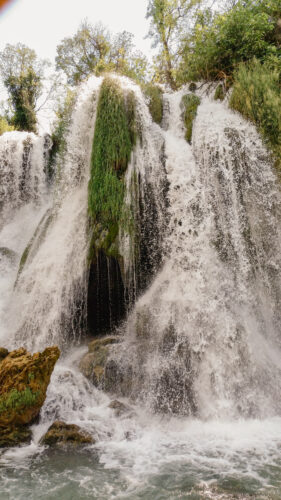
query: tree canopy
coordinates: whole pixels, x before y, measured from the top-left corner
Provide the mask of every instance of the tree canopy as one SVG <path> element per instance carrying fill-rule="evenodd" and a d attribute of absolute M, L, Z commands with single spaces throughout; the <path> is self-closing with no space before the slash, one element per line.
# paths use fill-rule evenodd
<path fill-rule="evenodd" d="M 144 80 L 146 75 L 148 64 L 146 57 L 139 51 L 134 51 L 133 36 L 130 32 L 124 31 L 114 36 L 101 24 L 91 25 L 88 21 L 84 21 L 80 26 L 76 34 L 72 37 L 64 38 L 57 48 L 56 64 L 56 68 L 64 71 L 67 77 L 68 84 L 76 85 L 89 75 L 93 73 L 98 75 L 105 71 L 114 71 L 125 75 L 140 81 Z"/>

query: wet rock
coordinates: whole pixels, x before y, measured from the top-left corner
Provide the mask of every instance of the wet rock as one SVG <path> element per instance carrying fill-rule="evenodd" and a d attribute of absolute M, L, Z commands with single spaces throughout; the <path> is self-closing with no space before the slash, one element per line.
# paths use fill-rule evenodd
<path fill-rule="evenodd" d="M 128 415 L 133 413 L 130 407 L 118 400 L 113 400 L 109 405 L 108 407 L 113 410 L 116 417 L 117 417 L 128 414 L 126 415 Z"/>
<path fill-rule="evenodd" d="M 0 363 L 9 353 L 8 349 L 0 347 Z"/>
<path fill-rule="evenodd" d="M 21 444 L 28 444 L 31 440 L 32 433 L 30 429 L 26 426 L 18 426 L 14 427 L 0 427 L 0 448 L 7 447 L 12 447 L 17 446 Z"/>
<path fill-rule="evenodd" d="M 109 336 L 98 339 L 93 340 L 89 345 L 89 352 L 83 356 L 78 367 L 85 377 L 92 381 L 95 385 L 99 387 L 104 385 L 105 368 L 106 366 L 111 348 L 111 346 L 119 341 L 118 337 Z"/>
<path fill-rule="evenodd" d="M 46 434 L 42 438 L 40 442 L 41 444 L 51 446 L 68 446 L 75 447 L 87 444 L 94 444 L 95 442 L 94 438 L 87 432 L 79 427 L 78 425 L 72 424 L 68 424 L 62 421 L 55 421 L 49 428 Z"/>
<path fill-rule="evenodd" d="M 7 351 L 2 351 L 5 356 L 0 363 L 0 428 L 12 428 L 26 425 L 31 423 L 39 414 L 41 408 L 45 400 L 47 388 L 56 362 L 59 358 L 60 352 L 58 346 L 46 348 L 42 353 L 36 353 L 32 355 L 23 348 L 18 349 L 5 355 Z"/>

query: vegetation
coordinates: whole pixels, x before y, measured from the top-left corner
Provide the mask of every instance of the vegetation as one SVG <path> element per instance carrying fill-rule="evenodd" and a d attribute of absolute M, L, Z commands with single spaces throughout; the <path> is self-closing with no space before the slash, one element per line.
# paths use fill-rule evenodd
<path fill-rule="evenodd" d="M 44 69 L 46 62 L 38 59 L 34 51 L 22 44 L 13 45 L 7 44 L 4 50 L 0 54 L 0 74 L 9 96 L 9 101 L 12 112 L 11 124 L 18 130 L 24 130 L 33 132 L 37 132 L 36 104 L 43 91 L 42 81 Z"/>
<path fill-rule="evenodd" d="M 148 105 L 153 121 L 159 124 L 161 124 L 163 116 L 163 92 L 160 87 L 151 83 L 147 83 L 142 86 L 142 90 L 148 101 Z"/>
<path fill-rule="evenodd" d="M 24 409 L 29 407 L 35 405 L 39 394 L 38 392 L 33 393 L 29 387 L 26 387 L 23 391 L 19 391 L 15 389 L 13 389 L 7 394 L 0 396 L 0 414 L 9 411 L 10 409 L 17 410 Z"/>
<path fill-rule="evenodd" d="M 276 7 L 280 0 L 239 0 L 234 7 L 224 13 L 214 15 L 210 8 L 199 12 L 192 32 L 187 34 L 182 41 L 181 51 L 183 55 L 179 72 L 181 81 L 194 80 L 224 79 L 231 78 L 239 63 L 248 61 L 255 57 L 262 60 L 277 53 L 276 40 Z"/>
<path fill-rule="evenodd" d="M 99 75 L 104 72 L 113 71 L 134 79 L 140 82 L 145 80 L 147 72 L 148 62 L 144 55 L 138 51 L 134 51 L 133 36 L 131 33 L 124 31 L 113 37 L 109 32 L 101 23 L 93 26 L 85 20 L 80 26 L 77 32 L 74 36 L 63 39 L 57 48 L 56 66 L 58 70 L 63 70 L 67 77 L 68 83 L 72 85 L 76 85 L 91 74 Z"/>
<path fill-rule="evenodd" d="M 183 96 L 182 100 L 181 105 L 183 109 L 183 117 L 186 130 L 185 139 L 186 137 L 187 142 L 191 143 L 192 135 L 193 122 L 195 118 L 197 113 L 197 109 L 200 103 L 200 98 L 193 94 L 188 94 Z"/>
<path fill-rule="evenodd" d="M 48 170 L 49 178 L 52 178 L 54 171 L 54 164 L 58 157 L 63 155 L 65 151 L 66 145 L 66 133 L 68 129 L 71 119 L 71 115 L 75 101 L 76 95 L 75 90 L 67 89 L 65 98 L 59 101 L 57 107 L 55 111 L 56 119 L 53 125 L 53 131 L 51 135 L 52 141 L 52 147 L 51 152 L 49 158 Z"/>
<path fill-rule="evenodd" d="M 176 74 L 176 68 L 178 57 L 178 41 L 181 31 L 192 14 L 195 7 L 201 3 L 201 0 L 149 0 L 147 12 L 147 18 L 150 18 L 151 22 L 150 28 L 148 36 L 153 39 L 153 47 L 160 46 L 160 52 L 154 61 L 157 68 L 157 76 L 158 80 L 168 84 L 174 91 L 178 85 Z"/>
<path fill-rule="evenodd" d="M 15 130 L 14 129 L 14 127 L 8 123 L 8 121 L 5 117 L 1 117 L 0 115 L 0 137 L 3 133 L 7 132 Z"/>
<path fill-rule="evenodd" d="M 234 75 L 234 81 L 233 90 L 230 99 L 230 105 L 233 109 L 238 111 L 257 126 L 262 135 L 277 157 L 279 161 L 279 165 L 281 165 L 281 115 L 280 111 L 281 107 L 280 76 L 281 75 L 280 66 L 278 67 L 277 62 L 267 62 L 263 64 L 255 58 L 251 63 L 240 65 Z"/>
<path fill-rule="evenodd" d="M 123 204 L 125 188 L 124 181 L 124 176 L 136 138 L 136 133 L 134 115 L 134 107 L 131 94 L 125 98 L 122 90 L 114 79 L 107 77 L 103 80 L 98 104 L 96 122 L 91 161 L 91 176 L 89 184 L 89 213 L 94 225 L 100 224 L 111 233 L 114 227 L 119 223 L 122 216 Z"/>

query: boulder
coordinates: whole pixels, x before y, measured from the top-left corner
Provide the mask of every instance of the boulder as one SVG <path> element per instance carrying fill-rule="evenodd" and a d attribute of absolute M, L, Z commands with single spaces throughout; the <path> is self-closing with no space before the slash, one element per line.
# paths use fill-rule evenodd
<path fill-rule="evenodd" d="M 111 348 L 111 346 L 119 341 L 118 337 L 110 336 L 93 340 L 88 347 L 89 351 L 83 357 L 80 362 L 79 366 L 80 370 L 86 378 L 93 382 L 93 384 L 99 387 L 104 385 L 105 370 Z"/>
<path fill-rule="evenodd" d="M 69 446 L 76 447 L 81 445 L 90 444 L 94 444 L 95 442 L 94 438 L 87 432 L 78 426 L 74 424 L 68 424 L 62 421 L 55 421 L 49 428 L 47 432 L 41 439 L 40 443 L 44 445 L 53 446 L 58 446 L 62 447 Z"/>
<path fill-rule="evenodd" d="M 0 362 L 0 428 L 14 428 L 32 423 L 39 414 L 41 408 L 45 400 L 47 388 L 56 362 L 59 358 L 60 352 L 58 346 L 46 348 L 42 353 L 29 354 L 26 349 L 22 348 L 16 350 L 9 353 L 2 351 L 3 358 Z"/>

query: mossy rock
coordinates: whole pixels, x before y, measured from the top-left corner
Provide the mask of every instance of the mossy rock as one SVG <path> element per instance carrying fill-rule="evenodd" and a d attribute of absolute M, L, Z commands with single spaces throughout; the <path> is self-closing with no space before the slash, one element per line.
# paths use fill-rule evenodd
<path fill-rule="evenodd" d="M 149 83 L 142 86 L 142 90 L 148 102 L 148 107 L 152 118 L 154 122 L 160 125 L 162 121 L 163 115 L 163 91 L 156 85 Z"/>
<path fill-rule="evenodd" d="M 197 109 L 200 104 L 201 101 L 199 97 L 193 94 L 188 94 L 183 96 L 181 103 L 181 107 L 183 110 L 183 118 L 185 126 L 186 132 L 185 137 L 188 143 L 191 144 L 193 124 L 195 118 L 197 114 Z"/>
<path fill-rule="evenodd" d="M 109 336 L 93 340 L 89 345 L 89 351 L 84 355 L 79 364 L 79 368 L 83 375 L 91 381 L 95 386 L 100 387 L 104 384 L 105 369 L 111 349 L 110 350 L 111 346 L 119 341 L 119 338 L 114 336 Z"/>
<path fill-rule="evenodd" d="M 18 446 L 22 444 L 27 444 L 31 441 L 32 433 L 30 429 L 26 426 L 15 426 L 17 427 L 11 426 L 13 427 L 0 427 L 0 448 Z"/>
<path fill-rule="evenodd" d="M 214 100 L 218 100 L 223 101 L 225 97 L 225 93 L 224 88 L 222 84 L 219 84 L 216 88 L 216 90 L 214 96 Z"/>
<path fill-rule="evenodd" d="M 46 434 L 41 438 L 40 444 L 49 446 L 54 447 L 75 447 L 90 444 L 94 444 L 95 442 L 94 438 L 87 432 L 78 426 L 74 424 L 68 424 L 62 421 L 55 421 L 49 428 Z"/>
<path fill-rule="evenodd" d="M 42 353 L 36 353 L 32 355 L 23 348 L 11 352 L 2 359 L 0 366 L 0 427 L 14 427 L 21 426 L 32 423 L 38 415 L 46 397 L 46 393 L 55 364 L 59 357 L 60 353 L 58 346 L 46 348 Z"/>

